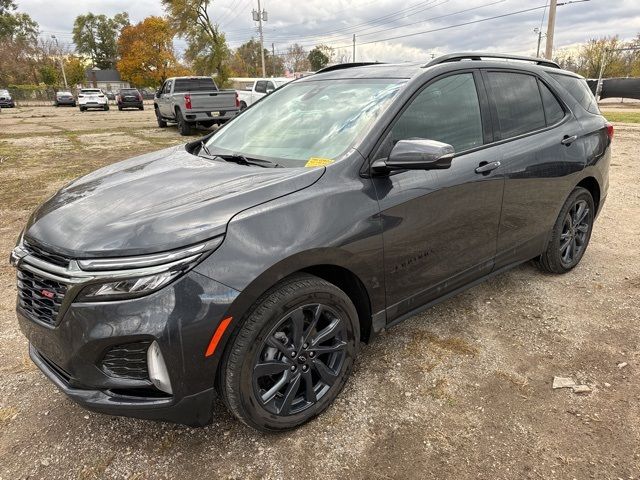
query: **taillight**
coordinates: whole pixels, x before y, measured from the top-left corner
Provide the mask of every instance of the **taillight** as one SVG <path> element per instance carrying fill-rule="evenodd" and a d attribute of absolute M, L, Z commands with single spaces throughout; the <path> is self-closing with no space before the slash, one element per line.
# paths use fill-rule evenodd
<path fill-rule="evenodd" d="M 612 141 L 614 136 L 614 127 L 611 123 L 607 123 L 606 125 L 607 133 L 608 136 L 610 141 Z"/>
<path fill-rule="evenodd" d="M 186 94 L 184 95 L 185 107 L 187 109 L 191 109 L 192 107 L 191 97 L 190 94 Z"/>
<path fill-rule="evenodd" d="M 239 95 L 237 91 L 235 94 L 235 99 L 236 107 L 239 108 L 240 106 L 240 104 Z"/>

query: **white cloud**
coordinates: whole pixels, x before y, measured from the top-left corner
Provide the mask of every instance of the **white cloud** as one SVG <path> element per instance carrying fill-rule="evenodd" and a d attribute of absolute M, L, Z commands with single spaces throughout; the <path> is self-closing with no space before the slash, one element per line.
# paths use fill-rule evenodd
<path fill-rule="evenodd" d="M 452 0 L 415 0 L 410 3 L 400 3 L 394 0 L 263 0 L 262 5 L 269 11 L 269 21 L 265 23 L 265 46 L 275 45 L 276 50 L 283 52 L 288 44 L 297 42 L 309 48 L 318 43 L 329 43 L 346 55 L 351 56 L 351 36 L 354 31 L 357 37 L 356 60 L 403 61 L 426 60 L 431 54 L 458 51 L 495 51 L 526 54 L 535 53 L 537 38 L 532 29 L 541 25 L 543 9 L 454 28 L 446 27 L 516 11 L 545 5 L 545 0 Z M 636 0 L 592 0 L 559 7 L 555 39 L 557 48 L 583 42 L 594 37 L 617 34 L 627 40 L 640 33 L 640 3 Z M 62 42 L 71 42 L 72 22 L 77 15 L 89 12 L 111 14 L 126 10 L 134 23 L 150 15 L 163 15 L 159 0 L 55 0 L 18 0 L 20 10 L 30 14 L 47 34 L 55 33 Z M 257 7 L 257 0 L 213 0 L 209 15 L 221 23 L 231 46 L 236 46 L 252 37 L 257 37 L 250 10 Z M 415 33 L 419 34 L 395 40 L 384 39 Z"/>

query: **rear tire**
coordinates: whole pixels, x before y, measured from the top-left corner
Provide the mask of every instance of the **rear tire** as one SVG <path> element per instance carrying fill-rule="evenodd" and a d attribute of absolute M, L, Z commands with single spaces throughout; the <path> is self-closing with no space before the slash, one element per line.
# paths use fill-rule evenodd
<path fill-rule="evenodd" d="M 158 108 L 157 107 L 153 110 L 155 110 L 156 117 L 159 128 L 165 128 L 167 127 L 167 123 L 161 116 Z"/>
<path fill-rule="evenodd" d="M 359 324 L 356 309 L 347 295 L 333 284 L 312 275 L 300 274 L 283 280 L 260 297 L 248 315 L 240 320 L 239 329 L 228 345 L 221 367 L 221 397 L 233 414 L 248 426 L 264 431 L 280 431 L 295 428 L 323 412 L 333 401 L 343 388 L 351 372 L 359 344 Z"/>
<path fill-rule="evenodd" d="M 83 112 L 87 109 L 84 107 L 80 106 L 79 108 L 80 112 Z"/>
<path fill-rule="evenodd" d="M 103 109 L 105 110 L 103 111 L 109 111 L 109 106 L 107 105 L 105 105 Z"/>
<path fill-rule="evenodd" d="M 189 136 L 192 132 L 192 128 L 190 124 L 186 122 L 180 110 L 177 107 L 175 112 L 178 129 L 179 133 L 183 136 Z"/>
<path fill-rule="evenodd" d="M 247 106 L 246 102 L 242 101 L 240 103 L 240 111 L 246 110 Z"/>
<path fill-rule="evenodd" d="M 140 106 L 139 109 L 139 110 L 143 111 L 144 110 L 144 106 Z"/>
<path fill-rule="evenodd" d="M 124 109 L 120 106 L 118 106 L 118 110 L 121 111 Z"/>
<path fill-rule="evenodd" d="M 541 270 L 551 273 L 561 274 L 570 271 L 580 262 L 588 246 L 595 216 L 595 208 L 593 199 L 589 191 L 581 187 L 577 187 L 568 197 L 559 214 L 552 231 L 552 235 L 546 250 L 539 258 L 534 261 Z"/>

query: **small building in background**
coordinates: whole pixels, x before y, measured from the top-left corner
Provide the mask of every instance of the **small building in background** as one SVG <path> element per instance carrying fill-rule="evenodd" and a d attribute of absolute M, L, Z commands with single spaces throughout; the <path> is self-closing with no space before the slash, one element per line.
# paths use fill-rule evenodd
<path fill-rule="evenodd" d="M 85 70 L 85 81 L 83 86 L 89 88 L 100 88 L 106 93 L 116 93 L 123 88 L 129 88 L 130 86 L 129 82 L 122 80 L 118 71 L 114 69 L 106 69 L 102 70 L 96 67 Z"/>

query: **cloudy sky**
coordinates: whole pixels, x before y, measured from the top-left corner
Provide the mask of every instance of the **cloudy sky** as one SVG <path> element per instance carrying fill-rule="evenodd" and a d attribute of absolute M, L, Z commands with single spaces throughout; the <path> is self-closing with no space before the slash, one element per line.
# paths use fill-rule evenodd
<path fill-rule="evenodd" d="M 356 61 L 401 61 L 422 60 L 432 55 L 454 51 L 497 51 L 515 54 L 535 54 L 537 37 L 533 30 L 541 25 L 546 33 L 546 0 L 411 0 L 404 2 L 392 0 L 262 0 L 262 8 L 268 10 L 268 20 L 265 24 L 265 47 L 275 43 L 275 52 L 284 52 L 288 44 L 297 42 L 309 49 L 319 43 L 328 44 L 350 60 L 352 35 L 356 34 Z M 558 7 L 555 41 L 556 47 L 569 47 L 595 37 L 618 34 L 622 39 L 631 39 L 640 33 L 640 0 L 592 0 L 572 3 L 559 0 L 569 4 Z M 160 0 L 17 0 L 19 9 L 31 15 L 40 25 L 43 35 L 55 34 L 62 43 L 70 43 L 73 20 L 77 15 L 89 12 L 111 15 L 123 11 L 128 12 L 133 24 L 147 16 L 164 14 Z M 251 17 L 251 9 L 257 7 L 257 0 L 211 0 L 210 15 L 219 23 L 233 48 L 257 34 Z M 178 50 L 185 44 L 177 40 Z"/>

